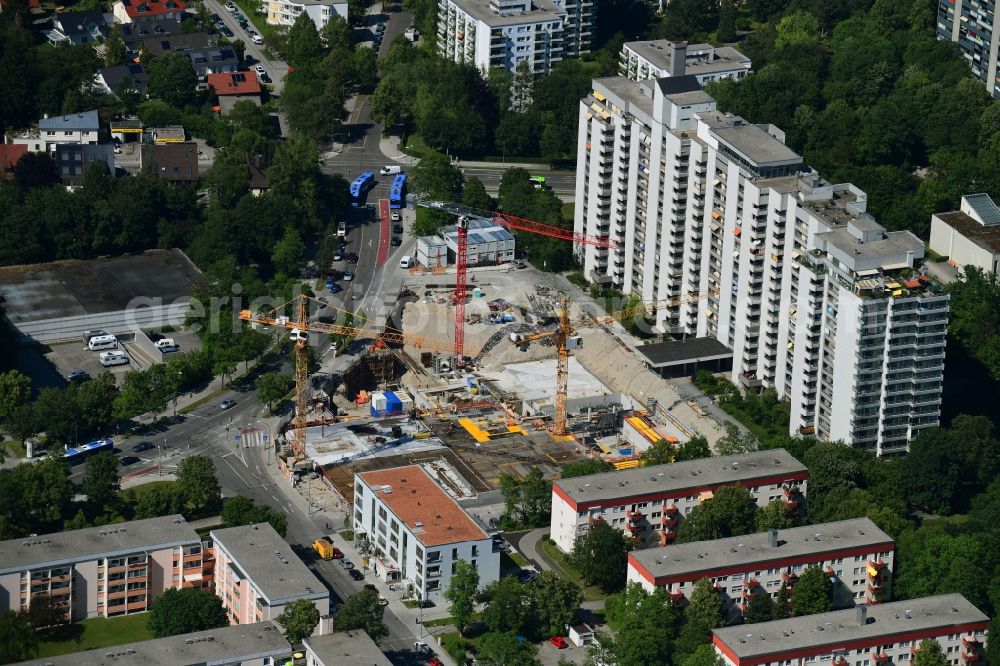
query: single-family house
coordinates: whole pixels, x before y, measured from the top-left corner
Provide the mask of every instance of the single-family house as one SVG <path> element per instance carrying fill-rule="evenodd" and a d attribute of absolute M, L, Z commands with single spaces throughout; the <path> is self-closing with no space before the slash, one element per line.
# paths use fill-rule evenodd
<path fill-rule="evenodd" d="M 148 81 L 146 72 L 142 64 L 133 62 L 125 64 L 102 68 L 95 77 L 95 83 L 108 93 L 115 95 L 121 90 L 130 90 L 144 97 Z"/>
<path fill-rule="evenodd" d="M 241 101 L 251 101 L 259 106 L 261 102 L 261 88 L 256 74 L 248 71 L 239 71 L 228 73 L 212 73 L 207 76 L 207 82 L 212 92 L 218 99 L 218 105 L 220 113 L 227 114 L 235 104 Z"/>
<path fill-rule="evenodd" d="M 166 20 L 179 21 L 186 8 L 186 3 L 181 0 L 117 0 L 113 5 L 113 14 L 116 21 L 125 24 L 133 23 L 138 20 Z"/>
<path fill-rule="evenodd" d="M 204 32 L 197 32 L 186 34 L 157 33 L 155 29 L 151 31 L 144 31 L 125 43 L 131 54 L 147 57 L 155 57 L 164 53 L 179 52 L 185 52 L 193 50 L 205 50 L 217 46 L 217 37 Z"/>
<path fill-rule="evenodd" d="M 102 164 L 110 175 L 115 173 L 115 164 L 113 146 L 109 144 L 60 144 L 55 147 L 55 161 L 63 184 L 68 188 L 73 188 L 82 186 L 85 174 L 94 163 Z"/>
<path fill-rule="evenodd" d="M 43 32 L 50 44 L 54 46 L 62 44 L 69 44 L 78 45 L 96 42 L 106 37 L 109 31 L 109 17 L 99 10 L 68 12 L 57 14 L 52 18 L 52 28 Z"/>
<path fill-rule="evenodd" d="M 193 142 L 171 144 L 142 144 L 140 150 L 140 168 L 144 171 L 148 168 L 161 178 L 171 182 L 195 182 L 199 180 L 198 152 L 197 144 Z"/>
<path fill-rule="evenodd" d="M 6 142 L 26 146 L 28 152 L 46 152 L 52 154 L 57 144 L 94 144 L 99 142 L 100 124 L 97 110 L 51 117 L 46 116 L 38 121 L 38 127 L 16 134 L 6 135 Z"/>
<path fill-rule="evenodd" d="M 264 171 L 262 162 L 259 156 L 252 159 L 248 159 L 248 164 L 250 175 L 249 190 L 252 196 L 257 197 L 261 196 L 270 189 L 269 182 Z"/>
<path fill-rule="evenodd" d="M 201 80 L 205 80 L 208 74 L 237 72 L 238 59 L 233 49 L 229 45 L 215 48 L 190 50 L 186 52 L 190 59 L 196 74 Z"/>

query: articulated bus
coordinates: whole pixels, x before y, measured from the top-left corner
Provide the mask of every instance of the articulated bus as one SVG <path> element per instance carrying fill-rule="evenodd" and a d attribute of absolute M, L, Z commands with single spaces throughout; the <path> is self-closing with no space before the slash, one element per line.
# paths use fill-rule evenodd
<path fill-rule="evenodd" d="M 406 190 L 406 184 L 407 176 L 403 173 L 396 175 L 391 185 L 389 203 L 391 209 L 399 209 L 403 207 L 405 203 Z"/>
<path fill-rule="evenodd" d="M 356 178 L 350 186 L 350 193 L 352 200 L 352 206 L 357 207 L 361 206 L 363 201 L 364 196 L 367 191 L 374 183 L 374 172 L 364 172 Z"/>
<path fill-rule="evenodd" d="M 75 465 L 81 463 L 88 457 L 102 451 L 112 451 L 114 447 L 112 439 L 97 440 L 66 450 L 63 456 L 64 461 L 71 465 Z"/>
<path fill-rule="evenodd" d="M 529 182 L 537 189 L 548 189 L 549 187 L 546 181 L 546 177 L 542 176 L 533 176 L 529 178 Z"/>

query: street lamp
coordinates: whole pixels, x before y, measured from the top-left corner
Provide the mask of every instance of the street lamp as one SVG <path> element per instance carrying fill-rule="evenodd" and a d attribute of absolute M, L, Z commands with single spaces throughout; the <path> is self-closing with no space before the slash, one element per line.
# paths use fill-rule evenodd
<path fill-rule="evenodd" d="M 175 418 L 177 414 L 177 401 L 180 384 L 180 380 L 176 383 L 175 383 L 173 399 L 173 417 Z M 178 370 L 177 375 L 179 378 L 183 378 L 183 371 Z"/>

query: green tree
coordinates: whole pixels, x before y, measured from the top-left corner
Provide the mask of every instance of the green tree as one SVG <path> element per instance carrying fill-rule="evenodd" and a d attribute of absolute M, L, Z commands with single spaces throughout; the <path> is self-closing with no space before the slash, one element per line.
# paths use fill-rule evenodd
<path fill-rule="evenodd" d="M 673 463 L 677 455 L 677 448 L 665 439 L 661 439 L 649 445 L 651 446 L 640 455 L 640 463 L 643 467 L 648 466 Z"/>
<path fill-rule="evenodd" d="M 783 582 L 776 595 L 772 612 L 772 618 L 775 620 L 789 618 L 791 609 L 791 598 L 787 585 Z"/>
<path fill-rule="evenodd" d="M 612 646 L 616 663 L 623 665 L 636 666 L 667 664 L 671 645 L 681 620 L 680 612 L 663 589 L 659 588 L 653 594 L 647 594 L 639 584 L 631 583 L 621 593 L 610 596 L 606 603 L 606 615 L 609 626 L 617 632 L 619 638 Z"/>
<path fill-rule="evenodd" d="M 183 459 L 178 466 L 177 477 L 176 481 L 179 494 L 190 515 L 199 515 L 218 506 L 221 494 L 220 486 L 216 477 L 214 464 L 210 457 L 200 455 L 195 455 Z"/>
<path fill-rule="evenodd" d="M 151 604 L 147 623 L 149 628 L 155 637 L 159 638 L 226 626 L 230 623 L 221 599 L 211 591 L 193 587 L 180 589 L 174 588 L 168 589 Z"/>
<path fill-rule="evenodd" d="M 276 402 L 285 397 L 294 386 L 294 379 L 289 375 L 282 373 L 264 373 L 257 378 L 256 385 L 258 395 L 258 399 L 263 403 L 267 405 L 270 411 L 272 408 L 272 403 Z"/>
<path fill-rule="evenodd" d="M 737 11 L 733 0 L 722 0 L 720 5 L 719 20 L 716 37 L 717 41 L 725 43 L 734 41 L 737 36 L 736 29 Z"/>
<path fill-rule="evenodd" d="M 712 453 L 707 440 L 704 436 L 697 435 L 679 445 L 676 450 L 676 461 L 678 462 L 712 457 Z"/>
<path fill-rule="evenodd" d="M 561 470 L 561 479 L 566 479 L 597 474 L 614 470 L 613 465 L 599 458 L 590 458 L 579 462 L 570 463 L 564 466 Z"/>
<path fill-rule="evenodd" d="M 331 50 L 339 48 L 344 48 L 351 49 L 354 45 L 353 31 L 348 24 L 346 19 L 340 16 L 333 16 L 328 20 L 319 33 L 323 43 L 327 50 Z"/>
<path fill-rule="evenodd" d="M 777 499 L 770 502 L 764 507 L 758 510 L 755 518 L 756 530 L 762 532 L 772 529 L 786 529 L 796 526 L 797 522 L 797 515 L 794 509 L 781 499 Z"/>
<path fill-rule="evenodd" d="M 746 607 L 743 613 L 743 618 L 746 623 L 752 623 L 765 622 L 774 619 L 774 603 L 769 593 L 757 585 L 752 591 L 750 598 L 747 601 Z"/>
<path fill-rule="evenodd" d="M 462 198 L 462 202 L 471 207 L 488 211 L 495 209 L 495 202 L 488 194 L 482 181 L 475 177 L 471 177 L 465 181 Z"/>
<path fill-rule="evenodd" d="M 191 64 L 191 60 L 186 53 L 167 52 L 146 60 L 145 67 L 147 74 L 147 89 L 150 96 L 159 99 L 176 108 L 180 108 L 193 103 L 196 98 L 196 91 L 197 79 Z"/>
<path fill-rule="evenodd" d="M 82 485 L 83 491 L 87 496 L 89 502 L 95 507 L 102 508 L 115 504 L 120 487 L 119 463 L 116 457 L 111 451 L 103 451 L 88 459 Z"/>
<path fill-rule="evenodd" d="M 6 422 L 16 409 L 26 404 L 31 396 L 31 380 L 17 370 L 10 370 L 0 374 L 0 422 Z"/>
<path fill-rule="evenodd" d="M 685 610 L 685 616 L 688 621 L 697 621 L 710 628 L 717 628 L 725 625 L 725 614 L 724 603 L 722 598 L 709 579 L 704 578 L 695 582 L 688 606 Z"/>
<path fill-rule="evenodd" d="M 754 531 L 757 511 L 757 504 L 747 488 L 736 486 L 724 486 L 715 491 L 714 496 L 694 508 L 684 519 L 678 532 L 678 541 L 682 543 L 715 539 L 748 534 Z"/>
<path fill-rule="evenodd" d="M 711 627 L 702 620 L 697 618 L 689 618 L 684 624 L 678 634 L 673 646 L 673 652 L 672 659 L 673 663 L 683 663 L 698 651 L 700 647 L 711 643 L 712 637 Z"/>
<path fill-rule="evenodd" d="M 389 630 L 383 620 L 384 614 L 384 608 L 379 602 L 379 595 L 377 591 L 367 587 L 348 597 L 337 611 L 332 620 L 333 629 L 337 631 L 348 631 L 362 629 L 377 643 L 389 635 Z"/>
<path fill-rule="evenodd" d="M 508 666 L 514 664 L 528 666 L 534 666 L 542 663 L 536 658 L 537 647 L 529 641 L 521 640 L 513 633 L 487 633 L 480 639 L 476 656 L 476 663 L 485 666 Z"/>
<path fill-rule="evenodd" d="M 820 39 L 821 26 L 817 18 L 811 13 L 804 11 L 796 11 L 785 16 L 777 23 L 777 35 L 774 43 L 777 48 L 813 43 Z"/>
<path fill-rule="evenodd" d="M 455 626 L 461 634 L 467 629 L 473 618 L 475 609 L 475 601 L 478 594 L 479 584 L 479 571 L 469 563 L 460 559 L 455 565 L 448 590 L 444 592 L 444 597 L 450 602 L 449 611 L 454 619 Z"/>
<path fill-rule="evenodd" d="M 806 568 L 799 577 L 792 596 L 791 611 L 797 616 L 808 615 L 830 611 L 833 607 L 831 598 L 832 586 L 827 574 L 820 568 L 815 566 Z"/>
<path fill-rule="evenodd" d="M 132 505 L 133 519 L 137 520 L 179 513 L 181 508 L 180 497 L 174 484 L 168 485 L 153 484 L 142 489 L 142 491 L 132 496 L 133 501 Z"/>
<path fill-rule="evenodd" d="M 235 496 L 226 500 L 222 510 L 221 517 L 224 526 L 229 527 L 252 524 L 269 523 L 281 536 L 285 536 L 287 532 L 287 516 L 281 511 L 262 504 L 255 503 L 252 499 L 242 496 Z"/>
<path fill-rule="evenodd" d="M 724 666 L 724 661 L 716 651 L 712 645 L 706 644 L 700 646 L 684 660 L 681 666 Z"/>
<path fill-rule="evenodd" d="M 528 594 L 528 590 L 514 576 L 505 576 L 491 583 L 485 588 L 484 595 L 488 600 L 481 616 L 489 631 L 499 633 L 510 632 L 519 633 L 529 618 L 531 606 L 531 599 Z"/>
<path fill-rule="evenodd" d="M 285 606 L 280 615 L 274 619 L 283 627 L 286 639 L 293 645 L 299 645 L 304 638 L 311 636 L 320 620 L 320 614 L 314 602 L 308 599 L 298 599 Z"/>
<path fill-rule="evenodd" d="M 290 224 L 285 230 L 284 237 L 275 245 L 272 257 L 272 263 L 278 273 L 287 276 L 297 275 L 304 262 L 305 246 L 299 234 Z"/>
<path fill-rule="evenodd" d="M 288 63 L 297 68 L 305 68 L 318 62 L 324 54 L 324 47 L 323 42 L 313 20 L 307 13 L 303 12 L 298 16 L 293 24 L 288 30 L 287 43 L 285 55 Z"/>
<path fill-rule="evenodd" d="M 920 643 L 916 650 L 912 660 L 913 666 L 946 666 L 950 663 L 943 651 L 939 643 L 933 639 L 924 639 Z"/>
<path fill-rule="evenodd" d="M 582 590 L 574 581 L 560 577 L 551 571 L 542 571 L 530 586 L 529 590 L 543 635 L 553 636 L 560 635 L 565 631 L 565 627 L 574 623 L 577 611 L 584 598 Z"/>
<path fill-rule="evenodd" d="M 582 574 L 587 584 L 599 586 L 608 593 L 624 587 L 628 553 L 630 547 L 623 533 L 601 520 L 593 524 L 587 532 L 577 537 L 570 558 L 571 562 Z"/>
<path fill-rule="evenodd" d="M 3 659 L 7 664 L 31 659 L 36 654 L 39 641 L 38 636 L 29 623 L 26 614 L 9 610 L 0 613 L 0 642 L 4 647 Z"/>
<path fill-rule="evenodd" d="M 985 648 L 986 663 L 991 664 L 995 664 L 1000 663 L 1000 641 L 987 641 Z M 989 625 L 989 634 L 995 636 L 1000 635 L 1000 614 L 994 616 Z M 1 637 L 3 632 L 0 632 Z"/>
<path fill-rule="evenodd" d="M 25 615 L 29 625 L 35 631 L 58 624 L 64 623 L 67 619 L 65 609 L 55 603 L 49 595 L 43 594 L 31 597 L 30 605 Z"/>
<path fill-rule="evenodd" d="M 505 502 L 504 524 L 507 529 L 517 526 L 522 527 L 539 527 L 548 524 L 551 507 L 551 483 L 545 480 L 540 469 L 534 466 L 525 477 L 520 478 L 505 472 L 500 475 L 500 489 Z"/>
<path fill-rule="evenodd" d="M 719 439 L 716 444 L 716 453 L 721 456 L 738 455 L 749 453 L 758 450 L 759 443 L 754 435 L 748 431 L 743 430 L 732 424 L 727 424 L 726 428 L 727 434 Z"/>
<path fill-rule="evenodd" d="M 410 172 L 411 191 L 419 196 L 447 201 L 454 201 L 460 198 L 464 184 L 464 178 L 461 172 L 457 167 L 453 166 L 445 155 L 439 153 L 435 153 L 423 158 Z"/>
<path fill-rule="evenodd" d="M 103 58 L 106 65 L 111 66 L 121 65 L 125 60 L 126 52 L 126 48 L 120 24 L 115 23 L 111 28 L 105 42 Z"/>

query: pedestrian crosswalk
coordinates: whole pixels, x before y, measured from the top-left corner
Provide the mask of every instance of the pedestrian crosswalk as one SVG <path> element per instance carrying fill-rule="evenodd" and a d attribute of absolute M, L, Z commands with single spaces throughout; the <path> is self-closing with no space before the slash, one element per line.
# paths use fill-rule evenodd
<path fill-rule="evenodd" d="M 265 446 L 269 440 L 267 433 L 263 430 L 258 428 L 244 428 L 235 433 L 233 437 L 238 446 L 242 448 L 248 448 Z"/>

